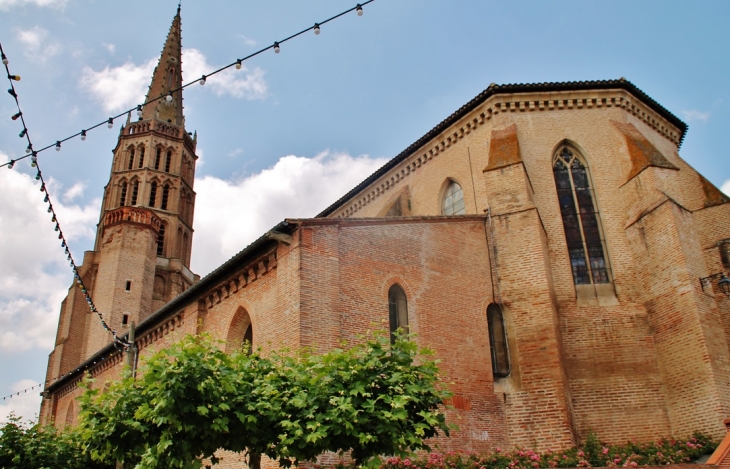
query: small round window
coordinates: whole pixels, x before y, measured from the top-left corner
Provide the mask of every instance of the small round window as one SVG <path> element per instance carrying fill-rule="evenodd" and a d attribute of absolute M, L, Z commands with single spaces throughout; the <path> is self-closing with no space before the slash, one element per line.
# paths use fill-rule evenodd
<path fill-rule="evenodd" d="M 442 215 L 461 215 L 465 214 L 465 205 L 463 191 L 460 185 L 454 181 L 451 180 L 444 194 L 442 205 Z"/>

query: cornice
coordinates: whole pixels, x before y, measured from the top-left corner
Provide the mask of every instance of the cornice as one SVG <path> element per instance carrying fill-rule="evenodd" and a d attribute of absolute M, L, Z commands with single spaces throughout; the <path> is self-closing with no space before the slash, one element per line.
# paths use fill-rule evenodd
<path fill-rule="evenodd" d="M 501 113 L 522 113 L 611 108 L 620 109 L 638 118 L 661 135 L 676 145 L 680 146 L 684 133 L 661 115 L 623 88 L 599 90 L 584 90 L 520 92 L 497 94 L 488 97 L 480 106 L 463 116 L 440 133 L 406 155 L 400 154 L 367 179 L 347 195 L 318 215 L 341 218 L 350 217 L 385 193 L 398 186 L 405 178 L 448 149 L 458 144 L 463 138 Z M 379 172 L 397 159 L 397 161 L 380 176 Z M 350 199 L 350 203 L 343 203 Z"/>

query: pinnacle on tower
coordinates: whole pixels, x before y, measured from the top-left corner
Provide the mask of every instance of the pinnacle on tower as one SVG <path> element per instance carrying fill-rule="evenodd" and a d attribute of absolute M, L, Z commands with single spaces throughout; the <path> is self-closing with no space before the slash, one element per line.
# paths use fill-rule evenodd
<path fill-rule="evenodd" d="M 180 8 L 178 7 L 177 13 L 173 20 L 164 46 L 157 65 L 153 73 L 152 79 L 145 102 L 163 95 L 169 95 L 171 91 L 182 86 L 181 55 L 181 25 Z M 142 120 L 157 119 L 177 125 L 184 125 L 182 97 L 182 90 L 172 92 L 172 101 L 162 98 L 143 107 Z"/>

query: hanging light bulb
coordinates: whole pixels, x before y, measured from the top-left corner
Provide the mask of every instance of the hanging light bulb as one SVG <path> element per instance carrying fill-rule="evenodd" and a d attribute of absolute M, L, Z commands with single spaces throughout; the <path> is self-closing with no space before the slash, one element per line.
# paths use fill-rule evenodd
<path fill-rule="evenodd" d="M 7 58 L 3 52 L 2 57 L 2 63 L 5 65 L 7 65 L 9 62 Z"/>
<path fill-rule="evenodd" d="M 52 217 L 52 223 L 54 223 L 58 220 L 56 220 L 56 216 L 55 213 Z"/>
<path fill-rule="evenodd" d="M 58 231 L 60 230 L 60 226 L 57 224 L 56 223 L 54 230 L 55 231 L 59 232 Z"/>
<path fill-rule="evenodd" d="M 165 98 L 166 102 L 169 104 L 173 102 L 173 96 L 171 91 Z"/>
<path fill-rule="evenodd" d="M 47 203 L 49 202 L 49 197 L 47 193 L 44 198 L 44 202 Z"/>
<path fill-rule="evenodd" d="M 206 81 L 206 75 L 202 75 L 201 80 L 200 78 L 199 83 L 202 87 L 202 85 L 205 85 Z"/>
<path fill-rule="evenodd" d="M 315 23 L 314 28 L 313 30 L 315 35 L 319 35 L 321 31 L 320 30 L 320 25 L 317 23 Z"/>
<path fill-rule="evenodd" d="M 280 51 L 280 47 L 278 42 L 275 42 L 274 45 L 274 52 L 278 54 Z"/>
<path fill-rule="evenodd" d="M 87 137 L 86 130 L 82 130 L 81 133 L 80 137 L 82 141 L 85 141 Z"/>
<path fill-rule="evenodd" d="M 363 10 L 361 5 L 357 3 L 356 10 L 358 16 L 362 16 L 363 14 Z"/>
<path fill-rule="evenodd" d="M 25 136 L 27 133 L 27 129 L 25 128 L 19 133 L 19 137 L 21 138 L 25 137 Z"/>
<path fill-rule="evenodd" d="M 113 126 L 113 118 L 110 117 L 108 120 L 107 125 L 110 130 Z"/>
<path fill-rule="evenodd" d="M 38 172 L 35 177 L 36 180 L 40 180 L 41 179 L 41 175 L 40 172 Z"/>
<path fill-rule="evenodd" d="M 238 71 L 239 70 L 242 68 L 242 62 L 241 60 L 237 60 L 236 63 L 235 67 Z"/>
<path fill-rule="evenodd" d="M 12 169 L 14 166 L 15 160 L 10 160 L 10 161 L 8 165 L 8 169 Z"/>
<path fill-rule="evenodd" d="M 52 208 L 50 205 L 47 210 L 48 213 L 52 213 Z"/>
<path fill-rule="evenodd" d="M 7 92 L 12 96 L 16 98 L 17 98 L 17 95 L 13 89 L 11 88 L 12 89 L 8 89 Z"/>
<path fill-rule="evenodd" d="M 45 184 L 42 183 L 41 187 L 40 188 L 40 192 L 45 192 Z"/>
<path fill-rule="evenodd" d="M 61 247 L 66 247 L 66 245 L 65 240 L 64 240 L 61 245 Z"/>
<path fill-rule="evenodd" d="M 32 148 L 30 144 L 26 147 L 26 153 L 30 153 L 32 150 Z"/>
<path fill-rule="evenodd" d="M 61 142 L 59 141 L 57 141 L 55 147 L 56 151 L 60 151 L 61 149 Z"/>
<path fill-rule="evenodd" d="M 22 78 L 18 75 L 8 75 L 8 78 L 15 81 L 20 81 L 21 79 Z"/>
<path fill-rule="evenodd" d="M 31 157 L 31 167 L 36 167 L 37 165 L 37 154 L 34 152 Z"/>
<path fill-rule="evenodd" d="M 19 112 L 15 114 L 10 118 L 13 120 L 17 120 L 20 116 L 21 118 L 22 113 L 23 112 Z"/>
<path fill-rule="evenodd" d="M 139 117 L 141 117 L 143 112 L 142 106 L 140 105 L 138 105 L 136 109 L 137 115 Z"/>

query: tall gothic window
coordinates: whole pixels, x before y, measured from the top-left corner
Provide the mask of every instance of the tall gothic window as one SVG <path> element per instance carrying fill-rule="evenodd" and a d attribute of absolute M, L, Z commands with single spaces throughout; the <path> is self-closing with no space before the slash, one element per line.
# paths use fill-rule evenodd
<path fill-rule="evenodd" d="M 510 365 L 508 345 L 504 323 L 504 320 L 501 308 L 497 304 L 491 303 L 487 309 L 487 320 L 488 324 L 491 358 L 493 374 L 496 377 L 505 377 L 509 375 L 510 371 Z"/>
<path fill-rule="evenodd" d="M 130 148 L 129 151 L 129 153 L 128 170 L 132 170 L 133 168 L 135 152 L 134 148 Z"/>
<path fill-rule="evenodd" d="M 402 332 L 408 332 L 408 316 L 407 299 L 404 291 L 399 285 L 395 284 L 390 287 L 388 294 L 389 306 L 389 318 L 391 338 L 391 343 L 395 343 L 395 331 L 401 328 Z"/>
<path fill-rule="evenodd" d="M 575 285 L 609 283 L 610 278 L 605 251 L 605 242 L 602 231 L 600 217 L 595 204 L 595 197 L 590 181 L 590 174 L 582 157 L 572 148 L 565 146 L 555 156 L 553 168 L 562 218 Z"/>
<path fill-rule="evenodd" d="M 132 189 L 131 204 L 132 206 L 137 205 L 137 201 L 139 189 L 139 181 L 135 180 L 133 184 Z"/>
<path fill-rule="evenodd" d="M 164 254 L 165 231 L 165 226 L 163 223 L 160 227 L 158 234 L 157 243 L 157 256 L 163 256 Z"/>
<path fill-rule="evenodd" d="M 151 184 L 149 200 L 149 204 L 147 204 L 151 207 L 155 207 L 156 198 L 157 192 L 157 187 L 158 185 L 156 181 L 153 181 Z"/>
<path fill-rule="evenodd" d="M 169 191 L 170 187 L 169 184 L 165 184 L 163 188 L 161 205 L 161 209 L 166 210 L 167 210 L 169 195 Z"/>
<path fill-rule="evenodd" d="M 463 191 L 460 185 L 456 182 L 452 180 L 446 189 L 442 202 L 442 215 L 460 215 L 465 214 L 465 204 Z"/>
<path fill-rule="evenodd" d="M 159 170 L 161 159 L 161 148 L 158 147 L 156 151 L 156 154 L 154 168 L 157 170 Z"/>
<path fill-rule="evenodd" d="M 145 149 L 144 147 L 141 147 L 140 150 L 138 166 L 138 168 L 143 168 L 144 161 Z"/>
<path fill-rule="evenodd" d="M 120 207 L 126 205 L 127 186 L 127 182 L 125 181 L 126 182 L 122 182 L 121 186 L 120 195 L 120 204 L 119 202 Z"/>
<path fill-rule="evenodd" d="M 172 153 L 171 151 L 168 151 L 166 156 L 165 171 L 165 172 L 169 172 L 170 170 L 171 165 Z"/>

